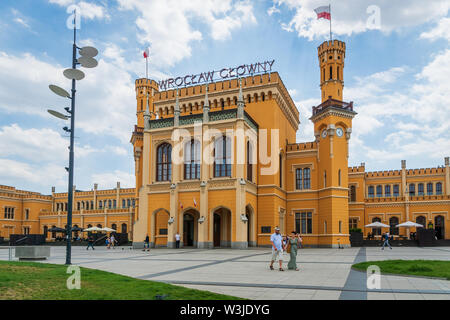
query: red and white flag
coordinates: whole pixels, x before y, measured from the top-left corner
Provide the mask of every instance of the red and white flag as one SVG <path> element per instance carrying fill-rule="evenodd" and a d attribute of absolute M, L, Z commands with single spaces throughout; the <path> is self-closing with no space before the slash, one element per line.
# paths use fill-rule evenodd
<path fill-rule="evenodd" d="M 183 209 L 183 205 L 180 201 L 180 205 L 181 209 Z"/>
<path fill-rule="evenodd" d="M 197 202 L 196 202 L 195 198 L 193 198 L 194 206 L 196 207 L 197 206 Z"/>
<path fill-rule="evenodd" d="M 322 18 L 326 19 L 331 20 L 330 6 L 322 6 L 315 9 L 313 10 L 315 11 L 317 15 L 317 19 L 321 19 Z"/>
<path fill-rule="evenodd" d="M 146 48 L 146 49 L 143 53 L 144 58 L 148 58 L 150 54 L 149 48 Z"/>

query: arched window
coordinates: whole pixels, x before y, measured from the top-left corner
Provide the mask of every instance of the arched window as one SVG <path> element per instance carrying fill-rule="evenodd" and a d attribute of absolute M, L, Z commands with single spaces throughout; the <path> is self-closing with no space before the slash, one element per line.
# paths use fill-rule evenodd
<path fill-rule="evenodd" d="M 48 230 L 48 226 L 44 226 L 43 231 L 44 237 L 47 238 Z"/>
<path fill-rule="evenodd" d="M 108 200 L 108 208 L 111 209 L 112 205 L 112 201 L 110 200 Z"/>
<path fill-rule="evenodd" d="M 116 224 L 112 224 L 111 228 L 115 230 L 117 230 L 117 225 Z"/>
<path fill-rule="evenodd" d="M 263 91 L 261 94 L 261 100 L 264 101 L 265 101 L 265 95 Z"/>
<path fill-rule="evenodd" d="M 399 195 L 399 184 L 398 186 L 397 184 L 393 186 L 393 195 L 394 197 L 398 197 Z"/>
<path fill-rule="evenodd" d="M 222 99 L 220 101 L 221 103 L 221 107 L 223 111 L 225 106 L 225 101 Z"/>
<path fill-rule="evenodd" d="M 214 159 L 214 177 L 222 177 L 231 176 L 231 138 L 224 136 L 222 136 L 215 140 Z"/>
<path fill-rule="evenodd" d="M 329 80 L 332 80 L 333 78 L 333 69 L 331 65 L 330 68 L 330 76 Z"/>
<path fill-rule="evenodd" d="M 157 149 L 157 162 L 156 166 L 157 170 L 156 175 L 157 181 L 170 181 L 171 179 L 172 164 L 171 161 L 172 146 L 171 145 L 167 143 L 162 143 Z"/>
<path fill-rule="evenodd" d="M 301 190 L 302 189 L 303 171 L 301 168 L 297 168 L 296 171 L 296 188 L 297 190 Z"/>
<path fill-rule="evenodd" d="M 130 204 L 131 200 L 129 199 L 127 199 L 127 207 L 128 209 L 131 205 L 131 202 Z"/>
<path fill-rule="evenodd" d="M 390 234 L 393 235 L 399 235 L 399 228 L 395 226 L 399 224 L 399 219 L 396 217 L 391 217 L 389 220 L 390 230 Z"/>
<path fill-rule="evenodd" d="M 381 228 L 372 228 L 372 234 L 375 235 L 381 235 Z M 381 219 L 378 217 L 376 217 L 372 219 L 372 223 L 375 222 L 380 222 L 381 224 Z"/>
<path fill-rule="evenodd" d="M 352 202 L 356 202 L 356 186 L 352 185 L 351 187 L 350 185 L 350 201 Z"/>
<path fill-rule="evenodd" d="M 339 80 L 339 75 L 340 69 L 341 68 L 337 67 L 337 80 Z"/>
<path fill-rule="evenodd" d="M 428 183 L 427 186 L 427 195 L 433 195 L 433 183 Z"/>
<path fill-rule="evenodd" d="M 113 208 L 115 209 L 117 206 L 116 200 L 113 200 Z"/>
<path fill-rule="evenodd" d="M 436 185 L 436 195 L 441 195 L 442 193 L 442 183 L 440 182 L 439 181 Z"/>
<path fill-rule="evenodd" d="M 415 196 L 415 184 L 410 184 L 409 187 L 409 195 L 411 196 Z"/>
<path fill-rule="evenodd" d="M 52 231 L 52 238 L 56 238 L 56 232 L 54 231 Z M 55 224 L 54 226 L 53 224 L 52 229 L 56 228 Z"/>
<path fill-rule="evenodd" d="M 368 196 L 369 198 L 373 198 L 374 196 L 374 186 L 369 186 L 368 189 Z"/>
<path fill-rule="evenodd" d="M 418 194 L 419 196 L 423 196 L 424 194 L 424 185 L 423 183 L 419 183 L 418 186 Z"/>
<path fill-rule="evenodd" d="M 121 233 L 127 233 L 127 224 L 123 223 L 121 226 Z"/>
<path fill-rule="evenodd" d="M 200 141 L 192 139 L 185 144 L 184 153 L 184 179 L 200 179 Z"/>
<path fill-rule="evenodd" d="M 253 181 L 252 177 L 253 169 L 253 165 L 252 167 L 253 161 L 253 157 L 252 159 L 253 153 L 253 149 L 252 145 L 250 141 L 247 141 L 247 180 L 252 181 Z"/>
<path fill-rule="evenodd" d="M 339 168 L 338 173 L 338 185 L 341 186 L 341 171 Z"/>
<path fill-rule="evenodd" d="M 122 208 L 126 208 L 126 200 L 124 199 L 122 199 Z"/>
<path fill-rule="evenodd" d="M 102 228 L 102 225 L 101 224 L 97 224 L 98 229 L 99 228 Z"/>
<path fill-rule="evenodd" d="M 101 199 L 99 202 L 99 209 L 102 209 L 103 207 L 103 202 Z"/>
<path fill-rule="evenodd" d="M 420 216 L 416 217 L 416 223 L 423 225 L 425 228 L 426 226 L 426 218 L 423 216 Z"/>

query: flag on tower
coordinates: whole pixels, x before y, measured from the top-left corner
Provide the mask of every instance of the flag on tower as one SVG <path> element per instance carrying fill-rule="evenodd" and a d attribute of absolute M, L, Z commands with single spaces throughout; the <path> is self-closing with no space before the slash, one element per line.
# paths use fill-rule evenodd
<path fill-rule="evenodd" d="M 149 48 L 146 48 L 144 52 L 143 53 L 144 58 L 148 58 L 150 54 Z"/>
<path fill-rule="evenodd" d="M 193 198 L 194 206 L 196 207 L 197 206 L 197 202 L 196 202 L 195 198 Z"/>
<path fill-rule="evenodd" d="M 317 19 L 321 19 L 322 18 L 326 19 L 331 20 L 331 16 L 330 7 L 328 6 L 322 6 L 315 9 L 313 10 L 315 11 L 317 15 Z"/>

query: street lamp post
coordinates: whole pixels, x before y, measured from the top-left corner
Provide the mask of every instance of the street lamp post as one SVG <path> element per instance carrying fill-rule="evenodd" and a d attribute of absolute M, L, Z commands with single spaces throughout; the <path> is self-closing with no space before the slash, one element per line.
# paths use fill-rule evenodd
<path fill-rule="evenodd" d="M 71 252 L 72 230 L 73 193 L 74 158 L 74 142 L 75 120 L 75 107 L 76 85 L 76 80 L 80 80 L 84 78 L 84 73 L 76 68 L 78 64 L 86 68 L 91 68 L 96 67 L 98 63 L 94 58 L 98 53 L 97 49 L 90 47 L 79 48 L 76 44 L 76 11 L 74 11 L 73 45 L 72 54 L 72 68 L 64 70 L 64 76 L 72 81 L 71 95 L 63 89 L 54 85 L 50 85 L 50 89 L 57 95 L 71 99 L 71 109 L 65 108 L 69 115 L 65 115 L 53 110 L 48 110 L 49 113 L 58 118 L 66 120 L 70 117 L 71 123 L 70 129 L 64 126 L 64 130 L 70 132 L 69 163 L 68 174 L 69 172 L 68 185 L 68 196 L 67 227 L 66 232 L 67 236 L 66 241 L 66 264 L 71 265 Z M 77 59 L 77 48 L 82 57 Z"/>

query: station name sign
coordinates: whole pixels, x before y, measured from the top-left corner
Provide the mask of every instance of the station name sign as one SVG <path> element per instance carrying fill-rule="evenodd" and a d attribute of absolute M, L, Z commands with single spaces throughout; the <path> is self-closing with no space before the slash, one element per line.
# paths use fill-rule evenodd
<path fill-rule="evenodd" d="M 221 69 L 221 70 L 204 72 L 193 75 L 186 75 L 182 77 L 171 78 L 164 80 L 158 82 L 160 91 L 169 90 L 167 89 L 176 88 L 211 82 L 222 79 L 230 79 L 237 78 L 249 75 L 254 75 L 272 72 L 272 67 L 275 61 L 276 60 L 270 60 L 272 61 L 257 62 L 253 64 L 246 64 L 235 67 L 225 68 Z"/>

